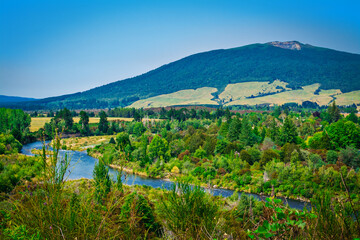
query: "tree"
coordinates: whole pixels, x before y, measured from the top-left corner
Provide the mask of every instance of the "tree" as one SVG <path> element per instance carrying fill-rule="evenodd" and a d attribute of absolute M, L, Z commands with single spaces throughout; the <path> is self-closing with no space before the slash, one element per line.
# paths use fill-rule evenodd
<path fill-rule="evenodd" d="M 327 134 L 330 139 L 331 143 L 331 149 L 345 148 L 346 146 L 353 145 L 358 148 L 360 148 L 360 126 L 351 121 L 347 121 L 343 119 L 329 125 L 326 129 Z"/>
<path fill-rule="evenodd" d="M 123 151 L 124 151 L 127 145 L 131 145 L 130 138 L 129 140 L 129 135 L 125 132 L 121 132 L 116 135 L 116 140 L 117 144 L 122 152 Z"/>
<path fill-rule="evenodd" d="M 266 164 L 274 159 L 280 159 L 280 155 L 278 153 L 271 149 L 266 149 L 268 150 L 265 150 L 261 158 L 260 163 L 261 166 L 265 166 Z"/>
<path fill-rule="evenodd" d="M 169 150 L 168 141 L 167 143 L 166 139 L 161 138 L 159 135 L 155 135 L 151 142 L 149 146 L 149 154 L 152 159 L 162 158 L 165 159 L 170 155 Z"/>
<path fill-rule="evenodd" d="M 240 152 L 240 157 L 242 160 L 247 162 L 251 165 L 254 163 L 252 157 L 248 152 L 249 151 L 243 150 Z"/>
<path fill-rule="evenodd" d="M 98 126 L 99 131 L 103 133 L 107 133 L 109 126 L 107 118 L 107 114 L 103 111 L 102 111 L 99 113 L 100 119 Z"/>
<path fill-rule="evenodd" d="M 72 128 L 73 124 L 73 117 L 69 109 L 65 108 L 64 108 L 57 113 L 55 117 L 56 122 L 59 122 L 61 118 L 63 121 L 64 119 L 65 125 L 65 130 L 70 130 Z"/>
<path fill-rule="evenodd" d="M 349 121 L 351 121 L 355 123 L 358 123 L 358 117 L 356 115 L 356 110 L 352 110 L 351 113 L 345 118 Z"/>
<path fill-rule="evenodd" d="M 359 167 L 360 167 L 360 155 L 359 151 L 355 148 L 350 146 L 348 146 L 344 149 L 341 149 L 339 155 L 339 160 L 348 166 L 354 167 L 355 169 Z"/>
<path fill-rule="evenodd" d="M 257 142 L 257 137 L 252 130 L 252 127 L 247 117 L 244 117 L 242 121 L 241 128 L 240 141 L 246 146 L 251 146 Z"/>
<path fill-rule="evenodd" d="M 236 118 L 233 119 L 230 124 L 227 136 L 230 142 L 231 141 L 235 141 L 239 139 L 241 131 L 241 123 L 240 119 L 236 117 Z"/>
<path fill-rule="evenodd" d="M 335 100 L 328 108 L 328 113 L 330 116 L 330 123 L 335 122 L 337 122 L 341 117 L 340 111 L 338 107 L 336 105 Z"/>
<path fill-rule="evenodd" d="M 297 141 L 297 137 L 298 135 L 297 130 L 295 125 L 289 116 L 287 117 L 286 118 L 284 124 L 281 130 L 281 141 L 283 144 L 288 143 L 296 143 Z"/>
<path fill-rule="evenodd" d="M 81 132 L 86 135 L 88 134 L 90 130 L 89 127 L 89 118 L 88 114 L 84 111 L 81 111 L 80 114 L 80 119 L 79 123 L 81 124 Z"/>

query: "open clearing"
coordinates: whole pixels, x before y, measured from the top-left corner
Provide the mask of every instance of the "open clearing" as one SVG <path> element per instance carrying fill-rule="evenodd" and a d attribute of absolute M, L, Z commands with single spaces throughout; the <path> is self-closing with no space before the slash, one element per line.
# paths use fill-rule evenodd
<path fill-rule="evenodd" d="M 51 117 L 34 117 L 36 118 L 31 118 L 31 120 L 30 131 L 33 132 L 37 131 L 45 125 L 45 123 L 49 123 L 51 121 Z M 112 117 L 107 117 L 108 121 L 132 121 L 133 119 L 134 118 L 130 118 Z M 100 119 L 101 118 L 95 117 L 90 117 L 89 119 L 89 123 L 98 123 Z M 80 117 L 74 117 L 74 123 L 78 123 L 80 119 Z"/>
<path fill-rule="evenodd" d="M 265 94 L 281 92 L 285 90 L 292 90 L 286 87 L 287 83 L 276 79 L 273 83 L 267 82 L 248 82 L 232 84 L 228 84 L 223 92 L 219 96 L 221 103 L 225 104 L 233 101 L 242 100 L 252 96 L 253 97 L 257 97 Z"/>
<path fill-rule="evenodd" d="M 79 137 L 64 139 L 61 140 L 61 143 L 63 146 L 66 145 L 66 149 L 69 150 L 83 151 L 90 147 L 93 147 L 102 143 L 108 143 L 112 137 L 114 138 L 117 136 L 113 135 L 107 135 L 103 136 L 93 136 L 83 137 Z"/>
<path fill-rule="evenodd" d="M 282 105 L 286 103 L 290 103 L 291 102 L 301 104 L 305 101 L 317 102 L 320 106 L 329 104 L 333 100 L 335 95 L 341 94 L 341 91 L 336 89 L 328 90 L 322 90 L 317 94 L 314 93 L 320 86 L 320 84 L 313 84 L 311 85 L 305 86 L 298 90 L 287 91 L 271 95 L 261 97 L 253 98 L 248 98 L 235 101 L 226 104 L 227 106 L 232 105 L 254 105 L 259 104 Z"/>
<path fill-rule="evenodd" d="M 183 90 L 168 94 L 165 94 L 137 101 L 128 107 L 141 108 L 146 108 L 163 107 L 167 106 L 186 105 L 218 105 L 217 101 L 210 100 L 215 97 L 211 94 L 218 90 L 215 88 L 207 87 L 203 87 L 203 88 Z"/>

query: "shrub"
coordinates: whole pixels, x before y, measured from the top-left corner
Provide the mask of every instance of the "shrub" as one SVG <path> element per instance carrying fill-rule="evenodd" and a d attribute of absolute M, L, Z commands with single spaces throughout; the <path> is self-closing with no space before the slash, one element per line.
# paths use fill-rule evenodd
<path fill-rule="evenodd" d="M 214 238 L 221 233 L 219 229 L 219 206 L 213 201 L 211 196 L 207 194 L 198 186 L 192 186 L 186 183 L 182 183 L 178 182 L 173 185 L 172 190 L 168 193 L 164 193 L 163 200 L 160 204 L 159 209 L 159 216 L 166 221 L 163 222 L 167 231 L 171 231 L 172 235 L 180 239 L 193 239 Z"/>

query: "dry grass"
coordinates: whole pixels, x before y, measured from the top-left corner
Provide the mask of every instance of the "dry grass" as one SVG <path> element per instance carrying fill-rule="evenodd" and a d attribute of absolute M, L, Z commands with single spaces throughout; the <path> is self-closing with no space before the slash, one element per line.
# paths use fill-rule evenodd
<path fill-rule="evenodd" d="M 219 104 L 211 99 L 215 96 L 210 95 L 218 90 L 215 88 L 207 87 L 203 87 L 203 88 L 183 90 L 168 94 L 165 94 L 150 98 L 137 101 L 128 107 L 141 108 L 146 108 L 161 107 L 179 105 L 201 105 L 206 104 L 217 105 Z"/>
<path fill-rule="evenodd" d="M 302 87 L 302 89 L 282 92 L 277 94 L 260 97 L 254 98 L 242 99 L 228 103 L 227 105 L 253 105 L 260 104 L 281 105 L 292 102 L 300 104 L 305 101 L 309 101 L 318 103 L 320 105 L 327 105 L 335 98 L 332 96 L 341 96 L 341 91 L 336 89 L 328 90 L 321 90 L 318 95 L 313 93 L 320 87 L 320 84 L 316 83 L 318 84 L 314 84 Z"/>
<path fill-rule="evenodd" d="M 31 122 L 30 131 L 33 132 L 37 131 L 45 125 L 45 123 L 49 123 L 51 121 L 51 117 L 37 117 L 35 118 L 31 118 Z M 130 118 L 112 117 L 107 117 L 108 121 L 132 121 L 133 119 L 134 118 Z M 89 123 L 98 123 L 100 118 L 96 117 L 90 117 L 89 119 Z M 75 117 L 73 118 L 75 123 L 78 123 L 80 119 L 79 117 Z"/>
<path fill-rule="evenodd" d="M 95 136 L 83 137 L 69 138 L 61 140 L 61 144 L 64 145 L 66 145 L 67 149 L 68 150 L 72 150 L 81 151 L 85 150 L 90 147 L 92 147 L 98 145 L 102 143 L 107 143 L 110 141 L 111 137 L 114 137 L 115 139 L 115 135 L 106 135 L 104 136 Z"/>
<path fill-rule="evenodd" d="M 224 103 L 229 103 L 227 102 L 245 99 L 248 97 L 253 96 L 255 97 L 264 94 L 280 92 L 282 90 L 276 87 L 280 87 L 286 90 L 290 90 L 292 89 L 285 87 L 288 83 L 280 81 L 281 80 L 275 80 L 275 81 L 271 83 L 267 82 L 247 82 L 232 84 L 228 84 L 223 92 L 219 95 L 219 99 Z"/>

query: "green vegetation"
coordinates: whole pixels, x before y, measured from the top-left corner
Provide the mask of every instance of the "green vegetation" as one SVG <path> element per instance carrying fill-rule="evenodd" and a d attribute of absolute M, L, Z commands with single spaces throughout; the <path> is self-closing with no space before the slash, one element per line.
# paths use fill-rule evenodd
<path fill-rule="evenodd" d="M 30 142 L 34 140 L 34 136 L 29 132 L 29 128 L 31 120 L 30 116 L 22 111 L 22 110 L 17 109 L 13 110 L 13 109 L 0 108 L 0 133 L 6 134 L 10 134 L 15 137 L 15 139 L 22 143 L 26 143 Z M 21 151 L 21 148 L 17 149 Z"/>
<path fill-rule="evenodd" d="M 360 201 L 360 152 L 360 128 L 354 117 L 345 118 L 338 114 L 338 107 L 333 105 L 319 112 L 293 111 L 286 107 L 277 108 L 272 112 L 260 112 L 236 113 L 227 109 L 217 109 L 210 112 L 203 109 L 174 109 L 152 112 L 149 116 L 164 119 L 160 121 L 140 121 L 144 115 L 143 110 L 118 109 L 112 112 L 119 114 L 135 114 L 137 121 L 110 124 L 106 121 L 107 113 L 102 113 L 102 124 L 108 128 L 95 129 L 89 124 L 90 134 L 103 134 L 114 127 L 116 135 L 61 139 L 54 129 L 52 145 L 54 152 L 44 148 L 38 157 L 29 157 L 18 154 L 16 150 L 0 155 L 0 230 L 2 239 L 232 239 L 355 239 L 360 237 L 359 211 Z M 75 148 L 96 145 L 87 149 L 88 154 L 96 156 L 99 160 L 94 169 L 92 180 L 84 179 L 73 181 L 65 181 L 69 170 L 69 158 L 57 156 L 61 148 Z M 143 186 L 128 186 L 121 181 L 121 173 L 130 170 L 147 176 L 169 178 L 175 182 L 171 191 Z M 312 209 L 292 210 L 276 198 L 270 197 L 261 202 L 238 192 L 248 192 L 277 197 L 282 196 L 310 201 Z M 66 114 L 56 114 L 52 122 L 64 132 L 85 129 L 87 120 L 85 113 L 80 124 L 71 124 L 70 117 Z M 232 197 L 225 198 L 208 194 L 203 187 L 221 187 L 237 190 Z M 121 170 L 115 183 L 110 177 L 108 165 Z M 9 135 L 0 135 L 5 139 L 12 139 L 12 144 L 21 144 Z"/>

